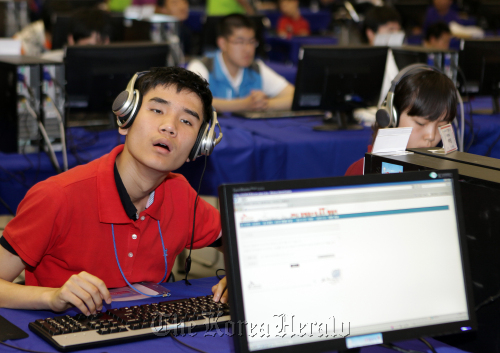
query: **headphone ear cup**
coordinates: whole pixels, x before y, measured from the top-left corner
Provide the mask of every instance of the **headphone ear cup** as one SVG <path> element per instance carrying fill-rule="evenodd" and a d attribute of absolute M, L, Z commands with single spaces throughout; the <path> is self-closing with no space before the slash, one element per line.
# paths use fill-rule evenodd
<path fill-rule="evenodd" d="M 207 137 L 208 132 L 209 128 L 208 123 L 204 121 L 201 126 L 194 145 L 192 149 L 189 154 L 188 159 L 191 161 L 195 160 L 196 158 L 200 156 L 199 151 L 201 147 L 202 141 L 203 139 Z"/>
<path fill-rule="evenodd" d="M 117 118 L 123 125 L 119 128 L 125 129 L 129 128 L 131 126 L 135 119 L 139 111 L 142 104 L 142 96 L 139 92 L 138 90 L 134 90 L 134 98 L 132 104 L 132 109 L 130 113 L 122 117 L 117 116 Z"/>
<path fill-rule="evenodd" d="M 379 109 L 377 110 L 376 115 L 376 121 L 378 124 L 380 128 L 385 128 L 389 126 L 391 122 L 390 115 L 385 105 L 384 105 Z"/>

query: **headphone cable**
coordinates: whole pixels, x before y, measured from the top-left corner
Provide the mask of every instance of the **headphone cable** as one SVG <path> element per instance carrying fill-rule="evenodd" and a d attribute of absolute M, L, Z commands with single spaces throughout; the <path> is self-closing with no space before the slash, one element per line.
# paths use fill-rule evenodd
<path fill-rule="evenodd" d="M 195 200 L 194 209 L 193 220 L 192 235 L 190 244 L 190 248 L 188 256 L 186 259 L 185 264 L 185 276 L 184 280 L 187 286 L 192 284 L 188 281 L 188 275 L 190 271 L 191 267 L 191 254 L 193 246 L 195 227 L 196 211 L 199 198 L 199 194 L 204 174 L 206 169 L 207 163 L 207 156 L 205 156 L 204 163 L 204 167 L 201 176 Z"/>

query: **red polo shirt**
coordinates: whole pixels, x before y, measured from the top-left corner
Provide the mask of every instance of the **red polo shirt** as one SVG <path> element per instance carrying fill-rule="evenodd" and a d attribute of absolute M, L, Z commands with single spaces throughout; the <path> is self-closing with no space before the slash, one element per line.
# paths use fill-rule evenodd
<path fill-rule="evenodd" d="M 363 175 L 364 175 L 364 157 L 357 161 L 350 165 L 350 166 L 347 170 L 344 176 Z M 368 145 L 368 152 L 369 154 L 372 150 L 372 145 Z"/>
<path fill-rule="evenodd" d="M 167 250 L 168 271 L 167 278 L 170 273 L 177 255 L 190 244 L 193 220 L 193 210 L 196 193 L 183 176 L 172 173 L 157 187 L 153 204 L 139 215 L 139 220 L 133 221 L 125 213 L 115 184 L 114 167 L 116 157 L 123 149 L 123 145 L 113 149 L 111 153 L 89 163 L 43 181 L 31 188 L 19 206 L 16 217 L 6 226 L 3 235 L 17 253 L 28 265 L 26 269 L 26 284 L 60 288 L 70 276 L 85 270 L 103 280 L 108 288 L 126 286 L 117 264 L 114 251 L 111 227 L 113 223 L 118 257 L 124 274 L 131 283 L 143 281 L 161 281 L 165 268 L 157 220 L 160 222 L 164 243 Z M 197 208 L 193 249 L 209 246 L 217 239 L 221 229 L 219 212 L 200 198 Z"/>

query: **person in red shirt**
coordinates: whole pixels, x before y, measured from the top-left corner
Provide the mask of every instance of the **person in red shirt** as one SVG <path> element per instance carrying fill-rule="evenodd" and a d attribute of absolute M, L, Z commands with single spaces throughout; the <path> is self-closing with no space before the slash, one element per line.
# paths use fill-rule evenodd
<path fill-rule="evenodd" d="M 278 2 L 279 8 L 283 15 L 278 21 L 277 28 L 277 34 L 281 37 L 286 38 L 290 38 L 294 36 L 306 36 L 310 35 L 310 27 L 308 21 L 302 17 L 300 12 L 298 0 L 279 0 Z"/>
<path fill-rule="evenodd" d="M 393 104 L 396 110 L 396 115 L 398 116 L 397 127 L 412 127 L 412 131 L 406 148 L 419 148 L 434 147 L 438 145 L 441 140 L 438 128 L 451 122 L 455 118 L 457 108 L 458 100 L 454 83 L 445 74 L 435 71 L 426 70 L 404 77 L 395 88 Z M 346 176 L 353 175 L 360 175 L 364 174 L 364 157 L 350 165 L 345 174 Z M 379 127 L 378 123 L 373 124 L 373 142 L 377 134 Z M 373 146 L 368 146 L 368 152 L 371 152 Z"/>
<path fill-rule="evenodd" d="M 163 282 L 168 278 L 177 255 L 185 248 L 199 248 L 212 245 L 220 248 L 221 223 L 218 211 L 200 198 L 196 207 L 195 230 L 192 238 L 196 193 L 183 176 L 170 172 L 179 168 L 188 158 L 193 159 L 192 149 L 204 120 L 209 120 L 212 115 L 212 95 L 205 80 L 182 68 L 155 68 L 139 77 L 134 87 L 140 96 L 137 115 L 129 124 L 119 129 L 119 133 L 126 136 L 125 144 L 116 147 L 108 154 L 96 160 L 40 182 L 30 189 L 18 208 L 16 217 L 7 225 L 0 240 L 0 307 L 62 311 L 74 306 L 87 315 L 101 309 L 104 301 L 110 304 L 111 298 L 108 289 L 142 281 Z M 213 288 L 215 301 L 227 302 L 225 278 Z M 10 283 L 25 269 L 26 286 Z"/>

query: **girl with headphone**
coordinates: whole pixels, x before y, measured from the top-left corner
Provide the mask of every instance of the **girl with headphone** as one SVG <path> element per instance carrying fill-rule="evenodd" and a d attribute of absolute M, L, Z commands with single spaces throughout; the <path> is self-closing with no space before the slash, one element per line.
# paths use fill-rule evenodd
<path fill-rule="evenodd" d="M 394 80 L 383 105 L 377 113 L 377 118 L 373 128 L 373 143 L 380 128 L 391 127 L 413 127 L 408 143 L 406 148 L 415 148 L 436 147 L 442 139 L 437 128 L 452 122 L 456 117 L 458 98 L 456 88 L 451 79 L 436 69 L 426 65 L 416 64 L 403 69 Z M 364 175 L 364 157 L 349 166 L 345 175 Z M 372 146 L 370 145 L 367 152 L 371 152 Z"/>

